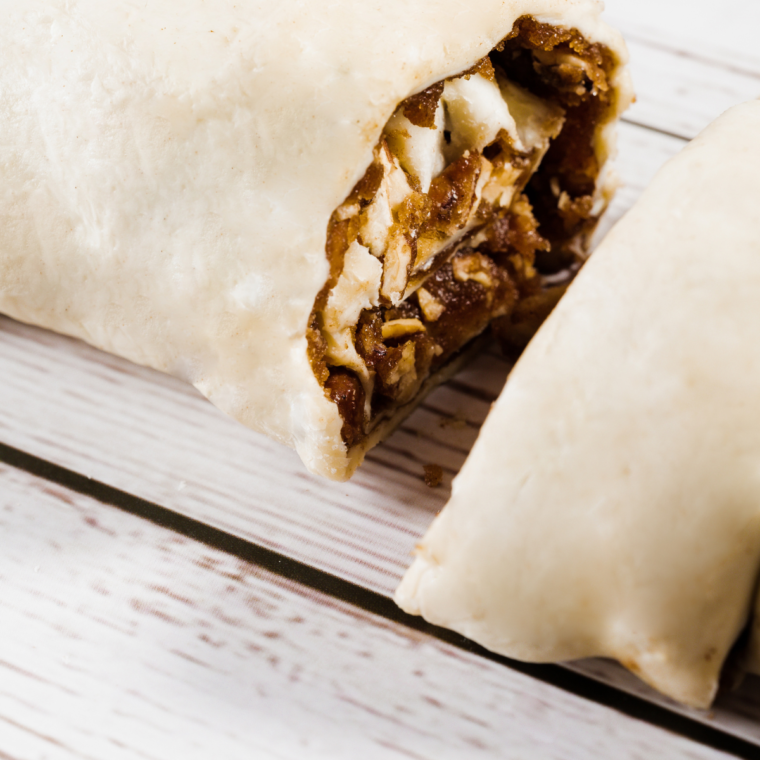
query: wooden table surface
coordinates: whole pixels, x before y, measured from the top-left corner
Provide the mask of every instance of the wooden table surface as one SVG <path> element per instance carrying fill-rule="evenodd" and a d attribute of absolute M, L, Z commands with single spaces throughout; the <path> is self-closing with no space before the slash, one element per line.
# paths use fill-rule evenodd
<path fill-rule="evenodd" d="M 704 758 L 760 756 L 760 679 L 748 678 L 738 690 L 722 692 L 710 713 L 683 709 L 658 696 L 613 662 L 592 660 L 566 665 L 528 666 L 501 658 L 398 611 L 389 598 L 409 561 L 409 550 L 447 500 L 452 478 L 460 468 L 510 368 L 493 347 L 451 382 L 434 392 L 389 440 L 374 450 L 351 483 L 333 484 L 307 474 L 295 454 L 227 419 L 183 383 L 97 351 L 83 344 L 0 317 L 0 760 L 89 758 L 93 760 L 303 758 Z M 760 2 L 747 0 L 607 0 L 607 18 L 627 35 L 638 100 L 621 125 L 618 164 L 624 183 L 603 226 L 603 232 L 632 204 L 660 166 L 727 107 L 760 95 Z M 442 487 L 429 490 L 421 479 L 425 463 L 439 463 L 446 473 Z"/>

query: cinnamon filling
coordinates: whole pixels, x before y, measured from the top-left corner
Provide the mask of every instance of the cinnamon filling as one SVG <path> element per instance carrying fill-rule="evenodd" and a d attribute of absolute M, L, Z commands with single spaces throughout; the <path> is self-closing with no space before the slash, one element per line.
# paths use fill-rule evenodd
<path fill-rule="evenodd" d="M 341 413 L 343 440 L 349 448 L 360 444 L 375 427 L 419 394 L 422 384 L 495 320 L 496 330 L 508 348 L 521 348 L 552 308 L 566 282 L 584 259 L 591 233 L 608 200 L 596 188 L 601 166 L 595 150 L 598 129 L 615 105 L 608 81 L 616 61 L 604 46 L 588 43 L 576 30 L 556 28 L 523 16 L 503 42 L 474 67 L 403 101 L 387 124 L 367 172 L 329 221 L 326 246 L 331 276 L 316 301 L 308 334 L 310 359 L 316 376 Z"/>

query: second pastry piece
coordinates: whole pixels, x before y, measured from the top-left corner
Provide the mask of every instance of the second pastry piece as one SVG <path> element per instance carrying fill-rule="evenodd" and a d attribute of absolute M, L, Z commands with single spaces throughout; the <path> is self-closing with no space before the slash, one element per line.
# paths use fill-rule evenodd
<path fill-rule="evenodd" d="M 396 593 L 401 607 L 458 631 L 499 653 L 535 662 L 613 656 L 665 694 L 692 706 L 706 707 L 714 697 L 722 664 L 749 616 L 760 563 L 760 367 L 760 149 L 760 101 L 730 110 L 661 171 L 643 197 L 601 245 L 517 364 L 454 487 L 451 500 L 417 548 L 417 558 Z"/>

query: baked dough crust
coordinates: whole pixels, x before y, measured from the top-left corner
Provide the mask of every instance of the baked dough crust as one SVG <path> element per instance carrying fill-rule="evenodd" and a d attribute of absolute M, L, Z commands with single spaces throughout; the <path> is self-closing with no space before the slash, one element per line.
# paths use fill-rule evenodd
<path fill-rule="evenodd" d="M 519 15 L 577 28 L 587 39 L 605 44 L 624 62 L 626 55 L 620 36 L 598 20 L 601 3 L 585 0 L 484 0 L 473 6 L 450 0 L 412 3 L 390 0 L 381 3 L 230 0 L 134 3 L 96 0 L 1 1 L 4 14 L 0 87 L 2 186 L 0 190 L 0 311 L 15 318 L 77 337 L 103 349 L 187 380 L 232 418 L 297 449 L 308 469 L 334 479 L 348 478 L 364 451 L 348 452 L 341 438 L 341 416 L 314 376 L 307 354 L 306 332 L 314 303 L 329 275 L 324 239 L 330 217 L 367 168 L 384 125 L 402 99 L 473 65 L 507 35 Z M 627 76 L 621 67 L 615 74 L 621 110 L 631 98 Z M 613 149 L 610 130 L 599 136 L 599 154 L 604 157 Z"/>
<path fill-rule="evenodd" d="M 527 661 L 556 661 L 592 656 L 613 656 L 660 691 L 690 706 L 707 707 L 714 697 L 722 664 L 750 614 L 760 566 L 760 220 L 757 210 L 760 199 L 760 100 L 731 109 L 663 169 L 635 206 L 603 241 L 519 360 L 454 485 L 451 499 L 416 550 L 417 557 L 395 595 L 403 609 L 458 631 L 497 652 Z"/>

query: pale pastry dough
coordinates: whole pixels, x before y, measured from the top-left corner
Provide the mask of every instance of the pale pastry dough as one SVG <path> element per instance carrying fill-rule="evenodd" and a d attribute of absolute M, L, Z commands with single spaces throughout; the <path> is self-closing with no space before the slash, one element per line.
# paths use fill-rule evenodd
<path fill-rule="evenodd" d="M 475 64 L 509 33 L 516 19 L 528 13 L 545 22 L 577 28 L 587 39 L 605 44 L 620 60 L 613 83 L 621 110 L 631 99 L 620 36 L 598 20 L 601 4 L 593 0 L 504 0 L 409 2 L 206 0 L 130 2 L 123 0 L 2 0 L 0 93 L 2 186 L 0 190 L 0 310 L 17 319 L 66 333 L 131 360 L 185 378 L 232 418 L 296 448 L 310 470 L 338 480 L 350 476 L 367 446 L 349 452 L 341 439 L 341 416 L 316 379 L 307 355 L 307 328 L 315 300 L 329 277 L 324 238 L 330 217 L 368 167 L 384 126 L 402 99 Z M 612 148 L 612 128 L 601 130 L 596 148 L 603 164 Z M 356 261 L 375 278 L 366 248 L 354 251 Z M 376 286 L 359 282 L 360 300 L 372 301 Z M 344 336 L 330 350 L 354 359 Z"/>
<path fill-rule="evenodd" d="M 498 653 L 530 661 L 554 661 L 600 655 L 616 658 L 666 695 L 692 706 L 707 707 L 715 696 L 721 665 L 751 612 L 760 563 L 760 146 L 760 101 L 734 107 L 663 168 L 643 197 L 602 243 L 517 363 L 453 489 L 452 498 L 415 551 L 417 557 L 397 591 L 396 600 L 406 610 L 456 630 Z M 754 634 L 757 667 L 760 635 Z"/>

